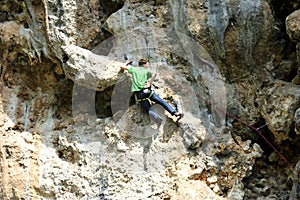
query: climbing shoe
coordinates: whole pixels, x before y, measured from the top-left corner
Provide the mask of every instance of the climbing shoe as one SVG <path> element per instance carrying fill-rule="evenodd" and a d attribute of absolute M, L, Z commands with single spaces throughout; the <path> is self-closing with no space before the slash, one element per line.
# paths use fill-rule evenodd
<path fill-rule="evenodd" d="M 177 111 L 178 112 L 176 112 L 172 114 L 176 117 L 178 117 L 177 121 L 178 120 L 181 119 L 184 115 L 184 114 Z"/>

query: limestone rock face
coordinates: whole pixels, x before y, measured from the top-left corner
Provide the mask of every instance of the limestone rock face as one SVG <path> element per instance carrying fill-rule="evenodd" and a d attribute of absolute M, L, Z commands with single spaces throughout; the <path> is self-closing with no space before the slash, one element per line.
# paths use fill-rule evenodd
<path fill-rule="evenodd" d="M 0 199 L 189 199 L 287 199 L 294 183 L 292 196 L 297 196 L 298 176 L 294 176 L 287 165 L 251 127 L 256 127 L 293 165 L 299 161 L 299 123 L 299 43 L 298 9 L 299 5 L 296 1 L 236 0 L 139 1 L 135 0 L 118 1 L 112 0 L 105 1 L 47 0 L 21 1 L 0 1 L 0 56 L 0 134 Z M 185 116 L 179 121 L 157 104 L 151 107 L 164 118 L 159 128 L 134 100 L 130 88 L 130 74 L 119 70 L 125 54 L 136 66 L 139 58 L 149 58 L 152 70 L 159 74 L 153 85 L 157 94 L 171 105 L 183 111 Z"/>
<path fill-rule="evenodd" d="M 300 130 L 299 132 L 300 126 L 300 111 L 298 108 L 295 113 L 294 119 L 295 121 L 295 130 L 297 134 L 300 134 Z"/>
<path fill-rule="evenodd" d="M 299 10 L 296 10 L 286 18 L 286 21 L 287 33 L 292 41 L 299 43 L 299 26 L 298 28 L 299 20 Z M 298 65 L 297 71 L 297 75 L 293 78 L 292 82 L 295 84 L 299 85 L 300 83 L 300 68 Z M 297 60 L 299 63 L 299 44 L 297 44 Z"/>

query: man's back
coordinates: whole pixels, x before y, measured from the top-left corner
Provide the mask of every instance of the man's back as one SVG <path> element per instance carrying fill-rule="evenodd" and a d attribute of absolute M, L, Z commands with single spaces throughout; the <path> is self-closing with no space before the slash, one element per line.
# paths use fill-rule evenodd
<path fill-rule="evenodd" d="M 130 66 L 129 68 L 128 66 L 128 72 L 132 74 L 132 85 L 131 90 L 132 92 L 139 91 L 144 88 L 145 84 L 149 78 L 150 78 L 152 74 L 151 71 L 143 67 L 134 67 Z"/>

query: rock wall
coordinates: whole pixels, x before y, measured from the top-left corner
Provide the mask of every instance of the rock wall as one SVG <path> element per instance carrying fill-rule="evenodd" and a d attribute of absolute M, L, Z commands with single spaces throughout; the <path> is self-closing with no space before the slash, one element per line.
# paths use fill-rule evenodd
<path fill-rule="evenodd" d="M 230 1 L 192 0 L 144 1 L 129 0 L 125 1 L 26 0 L 22 1 L 13 0 L 0 2 L 1 69 L 0 122 L 1 135 L 0 144 L 0 199 L 287 199 L 291 193 L 291 197 L 298 198 L 299 191 L 297 171 L 293 174 L 287 163 L 254 131 L 244 124 L 255 126 L 287 159 L 293 165 L 299 161 L 299 108 L 300 104 L 299 73 L 299 3 L 293 1 L 259 0 Z M 159 106 L 152 107 L 163 116 L 163 125 L 158 128 L 134 101 L 130 89 L 130 75 L 119 70 L 120 62 L 124 62 L 124 55 L 135 61 L 142 57 L 148 57 L 151 62 L 151 68 L 160 74 L 154 85 L 157 93 L 170 104 L 177 103 L 186 115 L 179 122 Z M 247 122 L 243 123 L 230 115 L 225 115 L 225 110 Z"/>

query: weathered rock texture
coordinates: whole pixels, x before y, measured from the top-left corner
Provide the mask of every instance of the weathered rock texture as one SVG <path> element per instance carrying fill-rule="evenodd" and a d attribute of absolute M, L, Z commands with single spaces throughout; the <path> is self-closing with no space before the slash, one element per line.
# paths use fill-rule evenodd
<path fill-rule="evenodd" d="M 299 198 L 299 180 L 296 169 L 292 172 L 288 163 L 282 159 L 256 131 L 251 130 L 248 126 L 259 128 L 260 133 L 294 166 L 299 160 L 300 102 L 299 36 L 300 24 L 299 3 L 295 1 L 261 0 L 228 1 L 216 0 L 121 1 L 29 0 L 21 1 L 0 1 L 1 82 L 0 105 L 0 199 L 205 199 L 276 199 Z M 158 128 L 134 101 L 130 91 L 130 75 L 119 70 L 119 62 L 124 62 L 124 54 L 134 61 L 142 57 L 150 58 L 152 70 L 161 73 L 154 84 L 157 93 L 170 104 L 176 102 L 186 115 L 179 122 L 159 106 L 152 107 L 163 116 L 163 125 Z M 226 111 L 238 117 L 241 121 L 231 115 L 224 116 Z"/>

